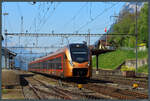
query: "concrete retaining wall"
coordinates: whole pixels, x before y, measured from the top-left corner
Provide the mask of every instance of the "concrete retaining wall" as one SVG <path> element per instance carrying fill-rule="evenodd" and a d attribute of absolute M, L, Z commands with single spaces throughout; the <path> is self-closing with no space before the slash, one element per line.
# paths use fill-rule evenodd
<path fill-rule="evenodd" d="M 125 65 L 129 67 L 133 67 L 136 68 L 136 60 L 127 60 L 126 62 L 125 60 Z M 148 60 L 146 59 L 138 59 L 137 62 L 138 67 L 140 67 L 144 65 L 148 64 Z"/>
<path fill-rule="evenodd" d="M 20 76 L 17 74 L 12 70 L 8 70 L 2 69 L 2 86 L 15 86 L 20 85 Z"/>
<path fill-rule="evenodd" d="M 118 75 L 118 76 L 122 75 L 122 72 L 119 70 L 105 70 L 99 69 L 98 72 L 99 70 L 99 75 Z M 93 73 L 95 74 L 96 73 L 96 69 L 93 69 Z"/>

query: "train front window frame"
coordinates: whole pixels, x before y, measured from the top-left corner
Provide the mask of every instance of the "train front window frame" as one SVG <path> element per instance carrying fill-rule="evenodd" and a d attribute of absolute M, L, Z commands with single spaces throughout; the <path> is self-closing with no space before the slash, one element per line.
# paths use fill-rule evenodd
<path fill-rule="evenodd" d="M 85 46 L 85 45 L 78 47 L 77 48 L 74 44 L 74 46 L 70 46 L 70 49 L 72 61 L 81 63 L 89 61 L 88 60 L 88 55 L 89 57 L 88 53 L 89 53 L 88 47 Z M 78 53 L 78 54 L 77 55 L 77 53 Z"/>

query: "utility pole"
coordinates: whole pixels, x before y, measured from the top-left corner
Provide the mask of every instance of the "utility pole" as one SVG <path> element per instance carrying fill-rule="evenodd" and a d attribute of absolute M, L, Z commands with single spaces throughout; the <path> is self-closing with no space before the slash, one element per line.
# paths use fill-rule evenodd
<path fill-rule="evenodd" d="M 23 32 L 23 16 L 21 16 L 21 35 Z M 19 47 L 21 45 L 20 42 L 20 35 L 19 38 Z"/>
<path fill-rule="evenodd" d="M 5 68 L 7 68 L 7 59 L 8 55 L 7 48 L 7 34 L 5 37 L 5 46 L 4 50 L 5 54 Z M 5 30 L 5 34 L 7 31 L 8 30 Z"/>
<path fill-rule="evenodd" d="M 21 16 L 21 35 L 23 32 L 23 16 Z M 22 62 L 21 55 L 19 56 L 20 64 L 20 69 L 22 66 Z M 21 48 L 20 36 L 19 37 L 19 45 Z M 21 52 L 22 54 L 22 51 Z"/>
<path fill-rule="evenodd" d="M 89 38 L 88 40 L 88 44 L 90 47 L 90 29 L 88 29 Z"/>
<path fill-rule="evenodd" d="M 115 16 L 110 16 L 110 19 L 113 17 L 117 19 L 119 16 L 113 15 Z M 113 25 L 115 22 L 114 20 Z"/>
<path fill-rule="evenodd" d="M 7 35 L 5 34 L 7 31 L 5 28 L 5 16 L 9 14 L 7 13 L 3 13 L 4 17 L 4 29 L 5 41 L 5 46 L 4 50 L 5 56 L 5 68 L 7 68 L 7 55 L 8 57 L 7 52 Z"/>
<path fill-rule="evenodd" d="M 136 41 L 136 74 L 137 72 L 138 65 L 137 62 L 137 55 L 138 57 L 137 48 L 137 34 L 138 36 L 137 27 L 137 1 L 136 3 L 136 10 L 135 14 L 136 12 L 136 17 L 135 21 L 136 21 L 135 29 Z"/>

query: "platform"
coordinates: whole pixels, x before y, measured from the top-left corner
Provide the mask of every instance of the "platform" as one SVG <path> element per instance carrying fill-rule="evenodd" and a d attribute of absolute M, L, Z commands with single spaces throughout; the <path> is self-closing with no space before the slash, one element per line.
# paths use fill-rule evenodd
<path fill-rule="evenodd" d="M 92 55 L 97 55 L 109 52 L 116 51 L 114 50 L 101 49 L 91 49 Z"/>
<path fill-rule="evenodd" d="M 109 52 L 116 51 L 114 50 L 102 49 L 91 49 L 91 51 L 92 55 L 96 55 L 96 68 L 98 71 L 98 60 L 99 62 L 98 57 L 101 53 L 102 54 Z M 98 72 L 97 73 L 98 75 Z"/>
<path fill-rule="evenodd" d="M 2 69 L 2 87 L 13 86 L 19 86 L 20 84 L 20 77 L 23 76 L 33 76 L 34 74 L 30 72 L 18 70 L 12 70 Z"/>
<path fill-rule="evenodd" d="M 2 87 L 5 86 L 15 86 L 20 85 L 20 80 L 19 75 L 15 73 L 16 72 L 12 70 L 2 69 Z"/>

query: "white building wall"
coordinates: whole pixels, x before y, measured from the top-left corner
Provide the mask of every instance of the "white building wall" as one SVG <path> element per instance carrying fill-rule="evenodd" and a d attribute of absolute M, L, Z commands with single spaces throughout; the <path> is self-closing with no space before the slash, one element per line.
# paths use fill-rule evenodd
<path fill-rule="evenodd" d="M 5 68 L 6 67 L 5 64 L 5 57 L 6 56 L 2 55 L 2 61 L 1 59 L 2 67 L 3 68 Z M 9 68 L 9 58 L 7 58 L 7 64 L 7 68 Z"/>
<path fill-rule="evenodd" d="M 2 67 L 3 69 L 5 66 L 5 58 L 2 54 L 2 61 L 1 59 L 2 63 L 1 61 Z"/>

